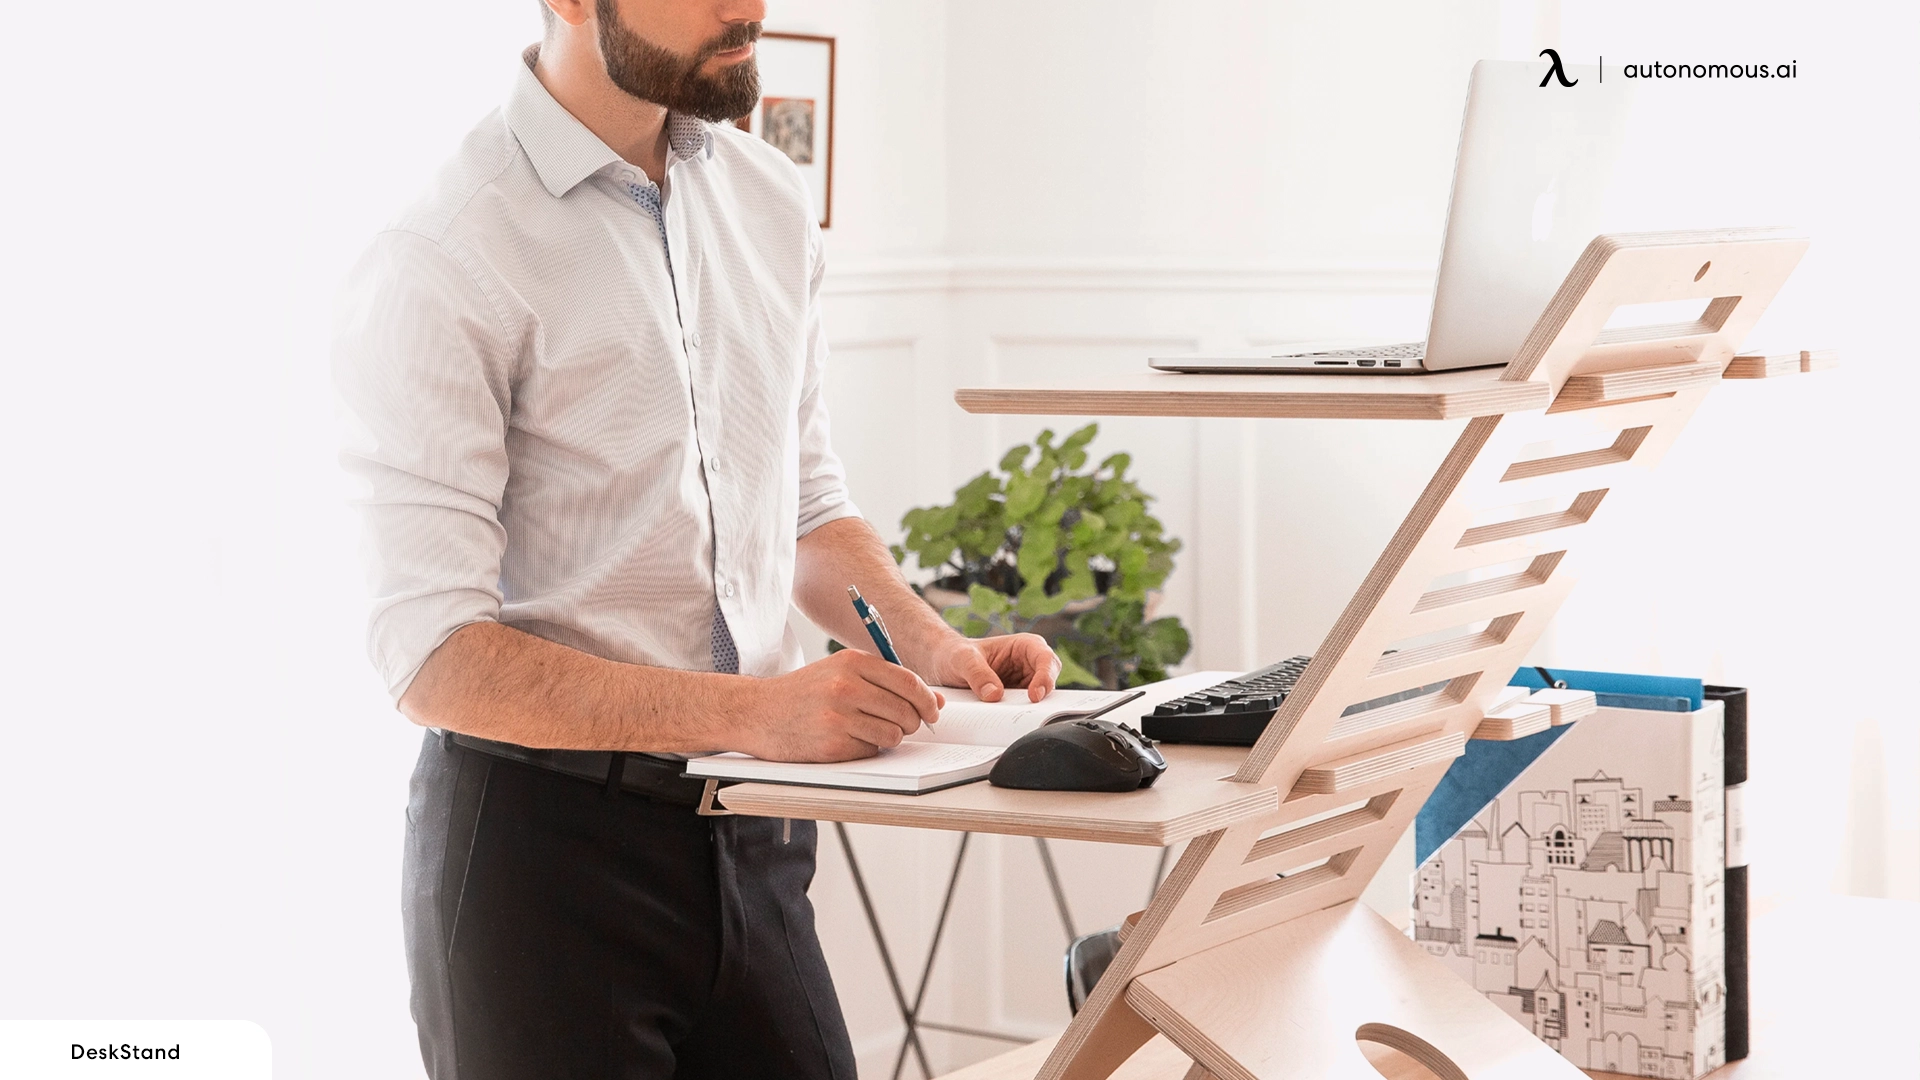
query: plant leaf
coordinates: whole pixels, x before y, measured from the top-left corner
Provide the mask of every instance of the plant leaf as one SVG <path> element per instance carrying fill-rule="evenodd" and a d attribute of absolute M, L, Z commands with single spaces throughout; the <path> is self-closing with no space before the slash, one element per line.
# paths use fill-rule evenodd
<path fill-rule="evenodd" d="M 1029 620 L 1036 620 L 1061 611 L 1071 599 L 1064 592 L 1049 596 L 1036 587 L 1029 586 L 1015 602 L 1015 610 L 1020 617 Z"/>
<path fill-rule="evenodd" d="M 1175 664 L 1186 657 L 1191 647 L 1190 635 L 1177 617 L 1163 617 L 1146 624 L 1142 629 L 1140 653 L 1143 661 L 1151 661 L 1162 668 Z"/>
<path fill-rule="evenodd" d="M 1018 555 L 1018 567 L 1021 574 L 1028 582 L 1030 588 L 1040 587 L 1053 572 L 1059 561 L 1059 530 L 1055 525 L 1041 523 L 1030 526 L 1023 535 Z"/>
<path fill-rule="evenodd" d="M 1010 610 L 1012 602 L 1006 595 L 983 584 L 973 583 L 968 589 L 969 603 L 966 609 L 984 616 L 1003 614 Z"/>
<path fill-rule="evenodd" d="M 1039 508 L 1048 493 L 1048 485 L 1045 477 L 1036 474 L 1028 476 L 1017 476 L 1008 483 L 1005 510 L 1007 518 L 1014 521 L 1025 521 Z"/>
<path fill-rule="evenodd" d="M 1062 687 L 1078 687 L 1099 688 L 1102 684 L 1097 676 L 1063 652 L 1057 652 L 1061 665 L 1061 670 L 1057 678 L 1057 684 Z"/>

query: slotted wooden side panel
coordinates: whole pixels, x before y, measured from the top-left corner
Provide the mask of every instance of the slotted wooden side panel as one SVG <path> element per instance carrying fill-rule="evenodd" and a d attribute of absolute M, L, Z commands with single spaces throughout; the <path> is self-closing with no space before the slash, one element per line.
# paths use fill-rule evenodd
<path fill-rule="evenodd" d="M 1604 408 L 1475 420 L 1407 525 L 1329 637 L 1262 742 L 1252 750 L 1237 779 L 1279 787 L 1284 800 L 1276 811 L 1229 828 L 1172 908 L 1156 941 L 1141 954 L 1139 972 L 1299 916 L 1357 898 L 1469 737 L 1481 730 L 1486 709 L 1555 614 L 1577 575 L 1583 530 L 1600 510 L 1535 528 L 1532 503 L 1573 506 L 1591 490 L 1584 469 L 1647 468 L 1649 447 L 1666 445 L 1660 429 L 1684 423 L 1705 393 L 1697 387 L 1663 400 L 1656 417 L 1637 402 L 1633 425 L 1620 425 Z M 1322 836 L 1285 866 L 1247 859 L 1266 832 L 1316 812 L 1307 808 L 1383 790 L 1398 792 L 1386 814 Z M 1616 438 L 1620 430 L 1641 430 L 1626 461 L 1597 461 L 1552 473 L 1561 491 L 1541 491 L 1538 477 L 1507 480 L 1516 464 L 1540 459 L 1543 446 Z M 1432 685 L 1429 695 L 1370 713 L 1344 715 L 1349 706 L 1394 692 Z M 1476 539 L 1503 522 L 1517 523 L 1490 546 Z M 1465 576 L 1484 570 L 1483 582 L 1518 577 L 1486 590 Z M 1512 484 L 1534 484 L 1516 503 Z"/>
<path fill-rule="evenodd" d="M 1551 391 L 1546 411 L 1472 419 L 1234 778 L 1281 792 L 1277 809 L 1194 840 L 1127 937 L 1120 953 L 1039 1074 L 1042 1080 L 1099 1080 L 1158 1029 L 1219 1076 L 1262 1076 L 1206 1034 L 1209 1017 L 1180 1015 L 1177 999 L 1146 994 L 1158 1011 L 1150 1024 L 1127 1001 L 1131 980 L 1203 954 L 1210 957 L 1256 935 L 1281 957 L 1286 939 L 1263 932 L 1357 899 L 1468 738 L 1480 730 L 1486 709 L 1554 615 L 1577 576 L 1582 536 L 1612 490 L 1649 470 L 1664 454 L 1804 251 L 1805 241 L 1778 233 L 1749 231 L 1598 238 L 1581 258 L 1504 377 L 1546 383 Z M 1602 332 L 1617 306 L 1689 298 L 1710 298 L 1713 320 L 1652 332 Z M 1558 1057 L 1537 1055 L 1498 1032 L 1477 1065 L 1520 1054 L 1533 1075 L 1580 1075 Z M 1332 1052 L 1314 1040 L 1342 1042 L 1350 1060 L 1354 1031 L 1311 1031 L 1276 1023 L 1315 1061 Z M 1348 716 L 1355 703 L 1425 687 L 1419 698 Z M 1326 978 L 1274 962 L 1271 979 Z M 1473 1046 L 1470 1032 L 1435 1033 L 1439 1045 Z M 1399 974 L 1382 971 L 1382 1010 Z M 1292 991 L 1273 1000 L 1307 1000 Z"/>

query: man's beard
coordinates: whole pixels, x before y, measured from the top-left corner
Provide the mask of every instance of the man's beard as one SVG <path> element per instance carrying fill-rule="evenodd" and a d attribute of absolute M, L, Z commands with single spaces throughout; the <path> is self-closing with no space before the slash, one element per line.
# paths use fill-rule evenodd
<path fill-rule="evenodd" d="M 727 122 L 750 113 L 761 97 L 755 56 L 734 64 L 714 78 L 702 74 L 700 68 L 714 55 L 753 43 L 761 34 L 760 22 L 733 24 L 690 57 L 680 56 L 649 41 L 630 30 L 619 17 L 616 0 L 597 0 L 596 9 L 599 26 L 599 42 L 610 80 L 632 96 L 710 122 Z"/>

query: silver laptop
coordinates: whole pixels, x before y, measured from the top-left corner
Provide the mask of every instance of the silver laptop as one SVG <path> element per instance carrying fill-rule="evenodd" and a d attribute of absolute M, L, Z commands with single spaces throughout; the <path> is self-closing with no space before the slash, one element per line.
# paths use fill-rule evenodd
<path fill-rule="evenodd" d="M 1604 85 L 1592 67 L 1564 66 L 1570 87 L 1550 77 L 1551 63 L 1482 60 L 1472 69 L 1427 341 L 1386 346 L 1311 348 L 1272 355 L 1153 357 L 1148 362 L 1156 369 L 1187 372 L 1414 374 L 1505 364 L 1513 357 L 1586 245 L 1600 232 L 1601 211 L 1622 142 L 1630 95 L 1623 80 Z"/>

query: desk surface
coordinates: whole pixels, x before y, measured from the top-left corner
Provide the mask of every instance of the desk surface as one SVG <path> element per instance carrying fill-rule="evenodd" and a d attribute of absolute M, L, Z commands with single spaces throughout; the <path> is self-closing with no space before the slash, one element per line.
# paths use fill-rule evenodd
<path fill-rule="evenodd" d="M 1706 1080 L 1800 1080 L 1816 1077 L 1845 1077 L 1849 1080 L 1890 1080 L 1914 1076 L 1916 1055 L 1910 1043 L 1916 997 L 1911 975 L 1920 968 L 1920 938 L 1915 935 L 1920 903 L 1826 896 L 1775 905 L 1755 916 L 1751 932 L 1754 1056 L 1710 1073 Z M 947 1075 L 941 1080 L 1032 1080 L 1053 1044 L 1051 1037 Z M 1182 1080 L 1189 1060 L 1163 1038 L 1156 1037 L 1114 1074 L 1115 1080 Z M 1432 1074 L 1389 1050 L 1371 1058 L 1386 1080 L 1431 1080 Z M 1630 1080 L 1615 1074 L 1593 1072 L 1593 1080 Z"/>
<path fill-rule="evenodd" d="M 1113 373 L 1072 386 L 1006 386 L 957 389 L 955 401 L 967 412 L 1001 414 L 1394 419 L 1451 419 L 1542 409 L 1548 405 L 1549 389 L 1544 382 L 1502 381 L 1500 367 L 1410 376 L 1327 375 L 1189 374 L 1144 370 Z"/>
<path fill-rule="evenodd" d="M 1162 846 L 1176 843 L 1274 809 L 1279 803 L 1275 788 L 1226 781 L 1246 758 L 1246 748 L 1169 745 L 1162 747 L 1170 768 L 1149 788 L 1127 793 L 1051 792 L 1008 790 L 980 781 L 917 796 L 757 783 L 733 785 L 718 792 L 719 803 L 732 812 L 767 817 L 786 817 Z M 1148 686 L 1144 698 L 1113 718 L 1128 721 L 1162 701 L 1213 685 L 1238 673 L 1213 671 L 1190 674 Z"/>
<path fill-rule="evenodd" d="M 1502 380 L 1503 368 L 1483 368 L 1416 376 L 1263 374 L 1198 374 L 1163 372 L 1143 369 L 1111 373 L 1072 387 L 1038 385 L 959 388 L 955 402 L 970 413 L 1001 414 L 1370 419 L 1452 419 L 1540 409 L 1548 405 L 1549 388 L 1542 382 Z M 1824 369 L 1838 364 L 1834 350 L 1737 355 L 1722 374 L 1729 379 L 1758 379 Z"/>

